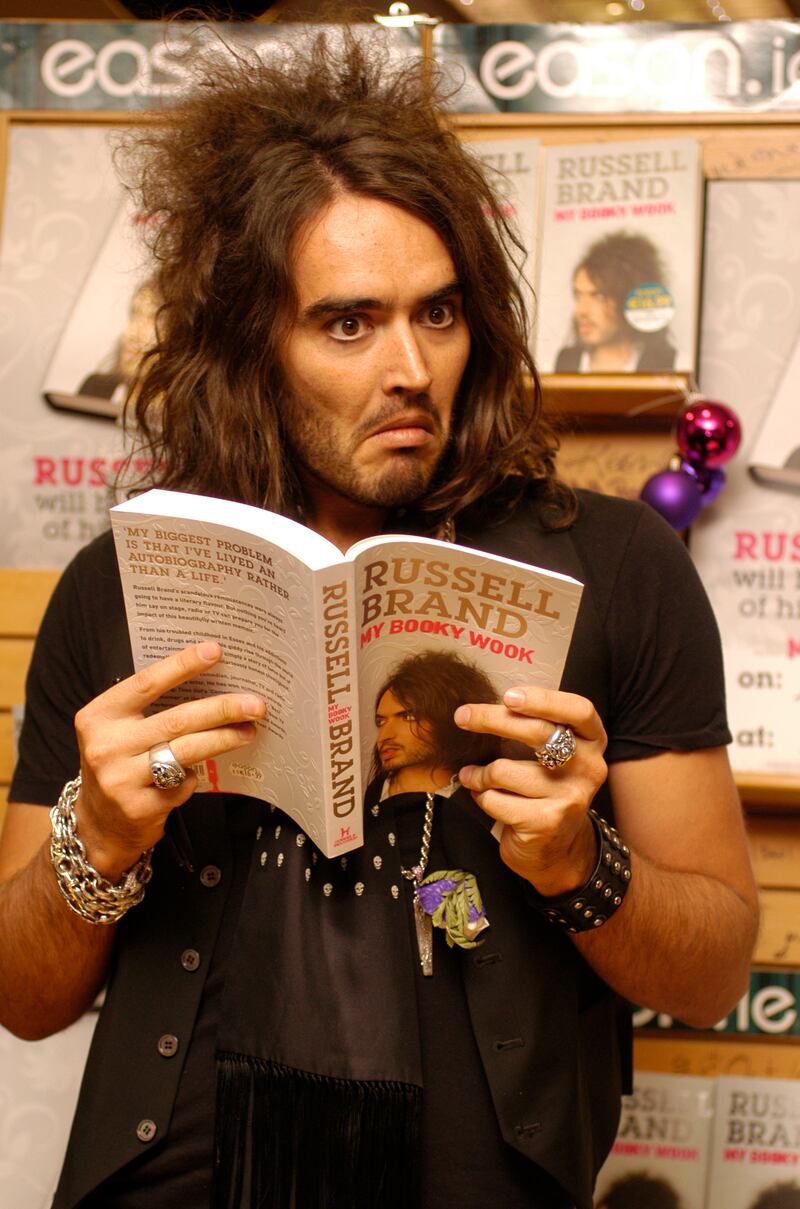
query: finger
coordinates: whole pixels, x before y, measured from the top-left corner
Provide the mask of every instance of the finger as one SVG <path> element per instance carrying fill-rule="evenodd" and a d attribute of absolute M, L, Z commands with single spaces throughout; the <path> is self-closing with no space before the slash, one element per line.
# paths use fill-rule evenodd
<path fill-rule="evenodd" d="M 253 693 L 226 693 L 182 703 L 149 716 L 135 727 L 135 746 L 130 750 L 139 751 L 148 750 L 158 742 L 171 742 L 186 735 L 192 735 L 225 727 L 261 721 L 267 716 L 267 705 L 263 698 Z"/>
<path fill-rule="evenodd" d="M 556 725 L 569 725 L 579 737 L 605 745 L 606 737 L 602 723 L 593 706 L 587 699 L 571 694 L 550 694 L 555 700 L 543 703 L 525 698 L 525 713 L 517 706 L 510 710 L 505 704 L 470 703 L 460 706 L 454 713 L 454 721 L 462 729 L 477 733 L 491 733 L 503 738 L 520 741 L 537 747 L 549 739 Z M 540 705 L 551 712 L 538 712 Z M 510 691 L 522 693 L 523 689 Z"/>
<path fill-rule="evenodd" d="M 218 642 L 205 641 L 185 648 L 151 664 L 141 669 L 132 676 L 116 684 L 95 700 L 105 717 L 126 717 L 134 713 L 141 713 L 169 690 L 188 681 L 213 667 L 222 658 L 222 648 Z"/>
<path fill-rule="evenodd" d="M 195 734 L 188 734 L 169 742 L 169 746 L 176 760 L 188 772 L 190 767 L 239 749 L 252 742 L 256 735 L 256 727 L 251 722 L 209 730 Z M 148 750 L 139 759 L 143 783 L 148 784 L 153 782 Z"/>
<path fill-rule="evenodd" d="M 509 791 L 523 796 L 536 797 L 550 796 L 553 780 L 551 774 L 533 761 L 517 760 L 500 758 L 484 766 L 472 765 L 466 766 L 459 771 L 459 779 L 475 796 L 490 790 Z"/>
<path fill-rule="evenodd" d="M 589 699 L 578 694 L 546 689 L 530 685 L 514 686 L 503 694 L 503 703 L 508 709 L 516 714 L 548 720 L 555 725 L 568 725 L 581 737 L 605 743 L 606 735 L 602 722 L 593 704 Z"/>

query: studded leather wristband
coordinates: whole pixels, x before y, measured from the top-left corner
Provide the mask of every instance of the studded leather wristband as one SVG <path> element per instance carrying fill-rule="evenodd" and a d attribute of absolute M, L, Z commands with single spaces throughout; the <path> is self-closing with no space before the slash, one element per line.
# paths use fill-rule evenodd
<path fill-rule="evenodd" d="M 531 888 L 531 898 L 539 910 L 553 923 L 571 933 L 593 930 L 601 926 L 621 906 L 631 879 L 630 849 L 623 841 L 616 830 L 591 808 L 588 813 L 596 833 L 598 849 L 598 858 L 592 874 L 582 887 L 557 897 L 544 897 Z"/>

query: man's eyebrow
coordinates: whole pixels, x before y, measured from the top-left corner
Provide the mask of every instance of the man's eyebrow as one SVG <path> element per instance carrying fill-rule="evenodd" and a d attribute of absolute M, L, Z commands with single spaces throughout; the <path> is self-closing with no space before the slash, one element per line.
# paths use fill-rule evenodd
<path fill-rule="evenodd" d="M 386 300 L 373 297 L 346 297 L 326 296 L 304 308 L 301 318 L 307 321 L 318 319 L 326 316 L 360 311 L 389 309 Z M 460 292 L 462 288 L 460 282 L 454 280 L 418 300 L 420 305 L 431 305 Z"/>

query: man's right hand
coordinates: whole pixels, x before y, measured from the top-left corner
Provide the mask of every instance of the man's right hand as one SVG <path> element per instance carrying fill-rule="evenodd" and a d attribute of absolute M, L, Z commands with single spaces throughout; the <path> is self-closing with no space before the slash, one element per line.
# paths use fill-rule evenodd
<path fill-rule="evenodd" d="M 166 692 L 211 669 L 223 656 L 219 643 L 206 641 L 186 648 L 148 666 L 95 698 L 76 715 L 75 724 L 81 759 L 82 786 L 76 806 L 77 828 L 89 862 L 110 880 L 116 880 L 162 837 L 169 812 L 190 798 L 197 781 L 189 766 L 234 750 L 252 741 L 256 732 L 255 723 L 266 716 L 266 703 L 259 695 L 245 692 L 222 694 L 186 702 L 149 715 L 146 710 Z M 177 760 L 188 770 L 185 782 L 174 789 L 160 789 L 153 784 L 149 760 L 151 747 L 169 742 Z"/>

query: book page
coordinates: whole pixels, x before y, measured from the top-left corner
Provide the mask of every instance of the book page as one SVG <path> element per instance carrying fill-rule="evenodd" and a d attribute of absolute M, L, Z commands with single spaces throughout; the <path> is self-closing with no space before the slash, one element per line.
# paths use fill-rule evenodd
<path fill-rule="evenodd" d="M 135 513 L 130 503 L 111 512 L 136 668 L 200 640 L 220 641 L 225 655 L 216 668 L 163 696 L 157 708 L 219 692 L 249 690 L 264 696 L 269 707 L 266 721 L 257 724 L 257 740 L 245 748 L 199 766 L 200 790 L 248 793 L 286 809 L 317 843 L 319 832 L 322 726 L 315 654 L 312 571 L 293 555 L 228 527 L 198 520 L 182 521 L 145 512 Z"/>

